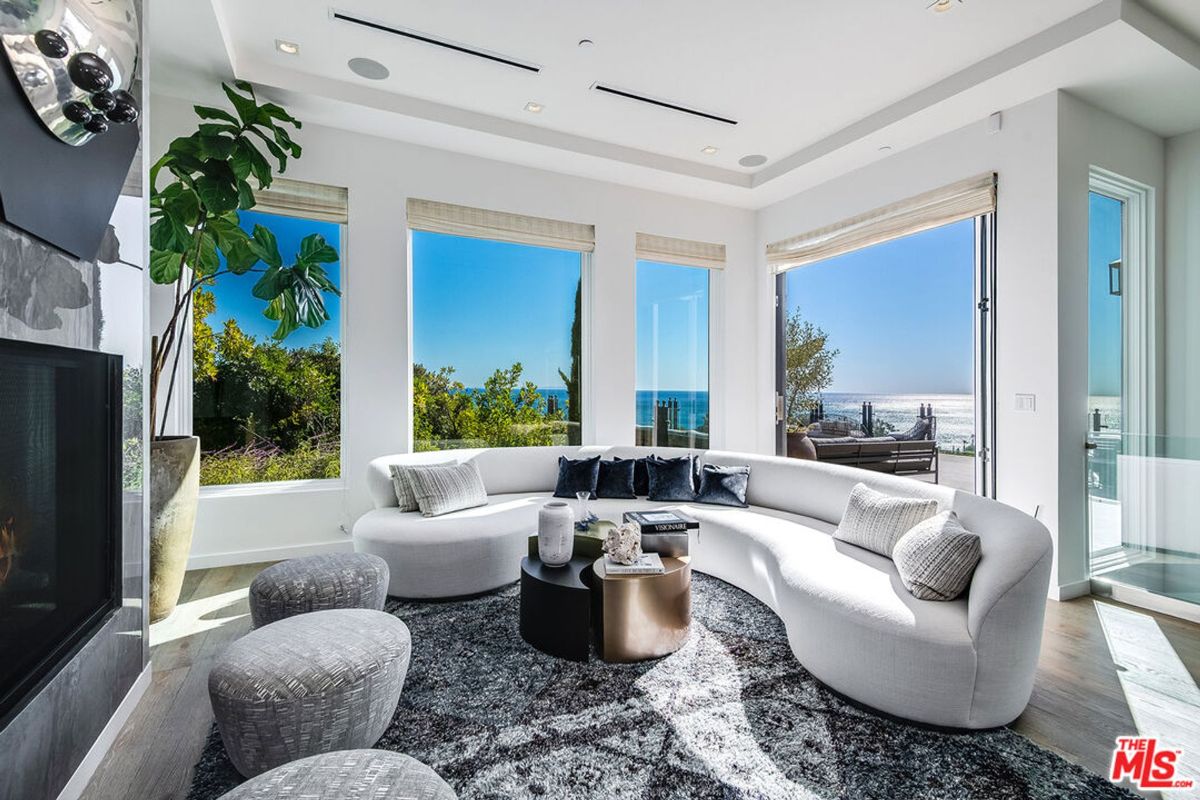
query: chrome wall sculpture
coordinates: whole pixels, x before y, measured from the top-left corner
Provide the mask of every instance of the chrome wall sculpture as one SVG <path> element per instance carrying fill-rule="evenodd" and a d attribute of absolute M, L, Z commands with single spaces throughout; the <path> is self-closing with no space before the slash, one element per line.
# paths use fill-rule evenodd
<path fill-rule="evenodd" d="M 0 39 L 22 90 L 39 119 L 50 132 L 69 145 L 80 146 L 109 131 L 110 124 L 131 124 L 137 120 L 141 110 L 130 90 L 136 73 L 140 47 L 140 25 L 132 0 L 0 0 Z"/>

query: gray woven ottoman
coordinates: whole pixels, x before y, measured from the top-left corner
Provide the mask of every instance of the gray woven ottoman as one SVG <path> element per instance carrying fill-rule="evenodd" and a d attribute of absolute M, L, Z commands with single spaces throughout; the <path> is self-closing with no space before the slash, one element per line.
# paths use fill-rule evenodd
<path fill-rule="evenodd" d="M 406 755 L 380 750 L 348 750 L 314 756 L 286 764 L 250 780 L 223 796 L 219 800 L 402 800 L 456 800 L 456 794 L 431 768 Z"/>
<path fill-rule="evenodd" d="M 250 777 L 297 759 L 332 751 L 372 747 L 386 729 L 394 715 L 410 660 L 411 648 L 409 628 L 395 616 L 372 609 L 318 611 L 282 620 L 249 633 L 228 647 L 209 674 L 209 693 L 219 732 L 230 759 L 241 774 Z"/>
<path fill-rule="evenodd" d="M 383 609 L 389 580 L 389 567 L 381 557 L 365 553 L 335 553 L 293 559 L 281 562 L 265 569 L 254 578 L 248 592 L 253 624 L 257 628 L 285 618 L 313 611 L 346 608 Z"/>

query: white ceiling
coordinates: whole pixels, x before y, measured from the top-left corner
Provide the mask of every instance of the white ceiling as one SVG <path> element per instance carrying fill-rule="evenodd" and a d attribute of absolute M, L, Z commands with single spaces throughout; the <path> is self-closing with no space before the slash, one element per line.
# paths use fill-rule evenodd
<path fill-rule="evenodd" d="M 440 147 L 753 207 L 879 157 L 881 143 L 900 149 L 1054 89 L 1065 88 L 1165 136 L 1200 127 L 1200 14 L 1200 0 L 1152 0 L 1154 14 L 1128 0 L 968 0 L 947 14 L 926 11 L 927 0 L 761 0 L 751 3 L 685 0 L 519 0 L 440 0 L 436 3 L 402 0 L 193 0 L 153 5 L 150 18 L 151 89 L 198 100 L 211 95 L 214 79 L 235 75 L 264 85 L 304 119 Z M 331 19 L 331 8 L 537 64 L 538 75 Z M 590 91 L 596 81 L 736 119 L 732 127 Z M 359 78 L 345 64 L 353 56 L 377 59 L 392 71 L 384 82 Z M 753 152 L 769 157 L 764 167 L 745 169 L 736 160 Z M 274 48 L 276 38 L 300 43 L 301 54 L 288 57 Z M 522 110 L 528 100 L 546 106 L 537 116 Z M 713 157 L 700 154 L 706 144 L 720 149 Z M 584 36 L 596 42 L 590 49 L 576 46 Z"/>

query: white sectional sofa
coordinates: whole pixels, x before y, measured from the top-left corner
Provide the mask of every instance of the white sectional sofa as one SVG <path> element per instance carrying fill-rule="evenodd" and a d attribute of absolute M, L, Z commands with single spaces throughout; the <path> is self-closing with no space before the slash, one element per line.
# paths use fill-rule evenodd
<path fill-rule="evenodd" d="M 747 508 L 624 500 L 596 500 L 591 505 L 601 518 L 618 519 L 621 511 L 660 506 L 681 507 L 701 521 L 700 536 L 692 541 L 693 568 L 738 586 L 771 607 L 784 622 L 795 657 L 819 680 L 850 698 L 893 715 L 930 724 L 963 728 L 985 728 L 1006 724 L 1022 713 L 1031 693 L 1040 644 L 1052 555 L 1050 537 L 1043 525 L 1016 509 L 970 494 L 913 480 L 813 462 L 730 452 L 695 452 L 701 463 L 751 466 Z M 558 457 L 638 457 L 650 454 L 651 448 L 621 447 L 545 448 L 467 450 L 387 456 L 371 462 L 368 479 L 376 508 L 359 519 L 352 532 L 356 549 L 384 557 L 391 570 L 390 594 L 416 598 L 446 597 L 485 591 L 516 581 L 527 537 L 536 531 L 538 510 L 555 489 Z M 832 537 L 851 489 L 858 482 L 895 495 L 937 499 L 940 509 L 954 509 L 965 527 L 981 537 L 983 555 L 966 596 L 952 602 L 919 601 L 905 589 L 891 560 Z M 489 505 L 434 518 L 398 511 L 387 466 L 394 463 L 443 463 L 449 460 L 476 462 L 490 497 Z M 652 452 L 667 457 L 689 452 L 655 447 Z"/>

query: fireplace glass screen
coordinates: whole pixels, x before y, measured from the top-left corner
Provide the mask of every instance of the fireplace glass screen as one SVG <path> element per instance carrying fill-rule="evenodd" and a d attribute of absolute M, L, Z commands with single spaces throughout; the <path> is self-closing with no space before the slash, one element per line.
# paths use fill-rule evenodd
<path fill-rule="evenodd" d="M 104 354 L 0 339 L 0 725 L 58 669 L 119 604 L 120 536 L 120 358 Z"/>

